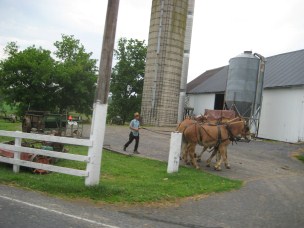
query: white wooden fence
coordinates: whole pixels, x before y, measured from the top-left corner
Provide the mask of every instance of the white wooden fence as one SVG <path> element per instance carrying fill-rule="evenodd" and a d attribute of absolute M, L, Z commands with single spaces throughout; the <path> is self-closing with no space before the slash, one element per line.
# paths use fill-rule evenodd
<path fill-rule="evenodd" d="M 22 147 L 21 144 L 22 139 L 29 139 L 43 141 L 54 142 L 66 144 L 86 146 L 90 148 L 93 147 L 93 143 L 91 139 L 80 139 L 63 137 L 46 135 L 34 134 L 30 133 L 16 132 L 0 130 L 0 136 L 6 136 L 15 138 L 15 145 L 11 145 L 0 143 L 0 148 L 14 152 L 14 158 L 9 158 L 0 156 L 0 162 L 4 162 L 6 163 L 13 164 L 13 172 L 19 172 L 20 166 L 31 167 L 29 168 L 41 169 L 61 173 L 77 176 L 86 177 L 86 183 L 91 183 L 87 179 L 90 178 L 88 168 L 89 164 L 92 163 L 92 159 L 88 156 L 78 155 L 53 151 L 32 148 L 26 147 Z M 22 152 L 52 157 L 71 160 L 83 162 L 87 163 L 87 167 L 86 170 L 80 170 L 52 165 L 32 162 L 23 160 L 20 159 L 20 153 Z"/>

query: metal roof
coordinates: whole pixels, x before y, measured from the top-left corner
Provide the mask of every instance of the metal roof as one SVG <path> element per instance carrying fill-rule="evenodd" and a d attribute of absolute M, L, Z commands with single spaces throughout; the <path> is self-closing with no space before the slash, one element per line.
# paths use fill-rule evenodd
<path fill-rule="evenodd" d="M 304 85 L 304 49 L 302 50 L 296 51 L 277 55 L 266 58 L 267 62 L 266 63 L 264 77 L 264 88 L 283 87 L 293 86 Z M 211 93 L 224 92 L 226 88 L 226 83 L 228 75 L 228 70 L 229 66 L 222 67 L 207 71 L 198 77 L 187 84 L 187 93 L 192 94 L 207 93 Z"/>
<path fill-rule="evenodd" d="M 207 80 L 215 74 L 223 69 L 225 67 L 219 67 L 221 68 L 217 68 L 215 69 L 209 70 L 199 76 L 187 84 L 187 93 L 189 89 L 190 92 L 191 91 L 195 89 L 196 87 L 201 85 Z"/>
<path fill-rule="evenodd" d="M 281 54 L 267 58 L 267 61 L 265 67 L 264 88 L 292 86 L 300 85 L 304 85 L 304 50 L 297 51 Z"/>

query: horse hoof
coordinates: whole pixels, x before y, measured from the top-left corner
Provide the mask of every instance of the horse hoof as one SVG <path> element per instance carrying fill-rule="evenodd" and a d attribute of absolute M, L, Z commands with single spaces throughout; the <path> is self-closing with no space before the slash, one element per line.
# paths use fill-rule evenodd
<path fill-rule="evenodd" d="M 185 161 L 186 165 L 191 165 L 191 162 L 187 161 L 186 162 Z"/>
<path fill-rule="evenodd" d="M 206 167 L 210 167 L 210 164 L 206 164 Z"/>
<path fill-rule="evenodd" d="M 230 165 L 226 165 L 226 169 L 231 169 Z"/>
<path fill-rule="evenodd" d="M 217 171 L 221 171 L 221 167 L 215 167 L 213 168 Z"/>
<path fill-rule="evenodd" d="M 201 168 L 198 166 L 196 166 L 196 169 L 199 170 Z"/>

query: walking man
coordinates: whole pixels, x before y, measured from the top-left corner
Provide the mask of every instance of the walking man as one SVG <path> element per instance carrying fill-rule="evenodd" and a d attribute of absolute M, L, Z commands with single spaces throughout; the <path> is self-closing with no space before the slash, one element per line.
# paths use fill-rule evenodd
<path fill-rule="evenodd" d="M 139 131 L 140 127 L 139 116 L 140 116 L 138 112 L 137 112 L 135 113 L 134 114 L 134 118 L 130 123 L 130 131 L 131 129 L 129 136 L 129 141 L 124 145 L 123 150 L 126 151 L 126 149 L 133 141 L 135 138 L 135 144 L 133 153 L 135 154 L 139 154 L 138 150 L 139 138 Z"/>

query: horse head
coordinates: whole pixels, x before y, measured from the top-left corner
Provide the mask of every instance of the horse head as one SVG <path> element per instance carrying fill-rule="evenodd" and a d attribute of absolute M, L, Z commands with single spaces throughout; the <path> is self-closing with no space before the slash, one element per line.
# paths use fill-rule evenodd
<path fill-rule="evenodd" d="M 248 143 L 251 139 L 251 135 L 249 126 L 247 121 L 242 117 L 237 117 L 227 122 L 226 125 L 228 131 L 231 138 L 235 140 L 235 139 L 244 138 Z"/>
<path fill-rule="evenodd" d="M 251 134 L 250 129 L 249 122 L 248 120 L 244 120 L 244 128 L 241 134 L 244 139 L 248 142 L 252 141 L 251 140 Z"/>

